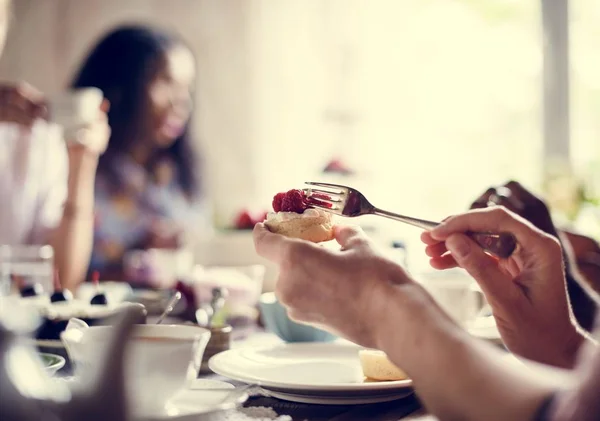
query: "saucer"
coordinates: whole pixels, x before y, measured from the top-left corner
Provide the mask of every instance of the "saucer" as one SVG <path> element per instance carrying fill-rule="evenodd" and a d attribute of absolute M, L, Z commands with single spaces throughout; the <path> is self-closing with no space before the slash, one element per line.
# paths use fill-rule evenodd
<path fill-rule="evenodd" d="M 192 384 L 190 389 L 185 389 L 177 393 L 175 397 L 169 401 L 162 412 L 153 411 L 153 414 L 138 414 L 133 417 L 137 421 L 197 421 L 199 416 L 212 414 L 218 412 L 234 409 L 246 401 L 249 396 L 245 393 L 236 393 L 234 386 L 228 383 L 214 380 L 208 380 L 198 379 Z"/>

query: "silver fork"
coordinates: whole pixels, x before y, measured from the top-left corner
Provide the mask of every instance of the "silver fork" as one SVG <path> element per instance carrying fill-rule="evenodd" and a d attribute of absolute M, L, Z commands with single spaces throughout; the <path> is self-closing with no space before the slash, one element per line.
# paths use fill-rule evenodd
<path fill-rule="evenodd" d="M 335 184 L 315 182 L 307 182 L 304 184 L 329 189 L 325 190 L 311 187 L 303 190 L 310 200 L 310 206 L 335 214 L 347 217 L 355 217 L 368 214 L 381 216 L 427 230 L 431 230 L 440 223 L 405 216 L 380 209 L 372 205 L 361 192 L 349 187 Z M 515 250 L 517 242 L 514 236 L 508 233 L 466 232 L 468 236 L 481 246 L 483 250 L 500 258 L 508 258 Z"/>

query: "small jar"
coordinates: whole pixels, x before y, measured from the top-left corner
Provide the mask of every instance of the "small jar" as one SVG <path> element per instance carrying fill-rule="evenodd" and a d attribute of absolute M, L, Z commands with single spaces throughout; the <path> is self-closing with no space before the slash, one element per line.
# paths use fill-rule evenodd
<path fill-rule="evenodd" d="M 223 325 L 223 326 L 210 327 L 211 336 L 204 353 L 199 373 L 199 375 L 208 374 L 212 373 L 208 366 L 210 358 L 219 353 L 229 350 L 231 347 L 231 343 L 232 325 Z"/>

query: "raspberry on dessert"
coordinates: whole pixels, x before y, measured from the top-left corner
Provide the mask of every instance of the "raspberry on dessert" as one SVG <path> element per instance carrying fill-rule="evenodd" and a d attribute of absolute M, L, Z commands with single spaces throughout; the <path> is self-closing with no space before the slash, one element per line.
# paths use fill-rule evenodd
<path fill-rule="evenodd" d="M 286 194 L 282 202 L 282 211 L 292 212 L 299 213 L 303 213 L 307 209 L 307 205 L 305 202 L 306 197 L 303 191 L 297 190 L 289 190 Z"/>
<path fill-rule="evenodd" d="M 292 189 L 285 193 L 279 193 L 274 197 L 273 202 L 273 208 L 275 212 L 286 212 L 303 213 L 308 207 L 308 200 L 305 193 L 301 190 L 296 189 Z"/>
<path fill-rule="evenodd" d="M 273 199 L 272 204 L 274 211 L 277 212 L 281 211 L 282 205 L 282 201 L 286 195 L 287 194 L 282 192 L 275 195 Z"/>

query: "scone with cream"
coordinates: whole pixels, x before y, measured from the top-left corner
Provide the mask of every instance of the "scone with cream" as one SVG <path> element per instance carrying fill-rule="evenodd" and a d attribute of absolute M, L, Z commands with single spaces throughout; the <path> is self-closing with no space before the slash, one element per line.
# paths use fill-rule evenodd
<path fill-rule="evenodd" d="M 330 213 L 317 209 L 309 208 L 309 201 L 305 193 L 301 190 L 291 190 L 285 193 L 280 193 L 275 196 L 273 200 L 273 206 L 274 212 L 268 213 L 265 224 L 270 231 L 276 233 L 290 237 L 298 238 L 317 243 L 332 240 L 333 238 L 333 226 L 332 217 Z"/>
<path fill-rule="evenodd" d="M 376 350 L 365 349 L 359 351 L 359 357 L 364 376 L 366 377 L 367 381 L 397 381 L 406 379 L 409 377 L 404 372 L 389 360 L 384 352 Z"/>

